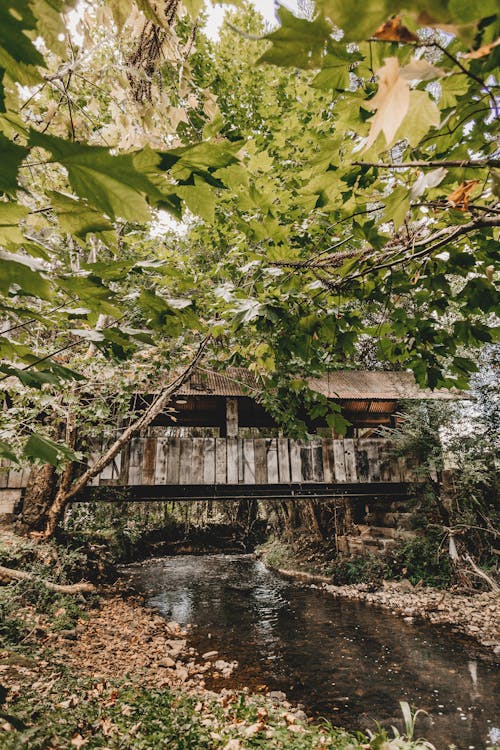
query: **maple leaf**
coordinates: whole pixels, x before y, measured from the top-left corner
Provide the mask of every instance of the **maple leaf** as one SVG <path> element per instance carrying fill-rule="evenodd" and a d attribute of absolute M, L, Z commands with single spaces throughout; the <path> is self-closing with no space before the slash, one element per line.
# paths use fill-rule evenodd
<path fill-rule="evenodd" d="M 419 41 L 418 37 L 405 26 L 403 25 L 399 16 L 394 16 L 377 28 L 372 37 L 376 39 L 387 41 L 408 43 L 417 42 Z"/>
<path fill-rule="evenodd" d="M 448 201 L 452 207 L 465 212 L 468 209 L 470 194 L 479 182 L 478 180 L 467 180 L 462 182 L 460 186 L 457 189 L 447 196 Z"/>
<path fill-rule="evenodd" d="M 365 150 L 369 148 L 376 140 L 380 132 L 384 133 L 387 145 L 391 144 L 410 107 L 410 82 L 414 84 L 423 81 L 431 80 L 443 75 L 443 71 L 420 59 L 413 58 L 408 65 L 400 68 L 397 57 L 385 58 L 385 65 L 376 71 L 379 81 L 378 91 L 372 99 L 366 102 L 367 109 L 378 110 L 371 120 L 371 126 Z M 424 92 L 412 92 L 412 97 Z"/>
<path fill-rule="evenodd" d="M 410 91 L 408 83 L 401 77 L 399 63 L 397 57 L 385 58 L 385 65 L 376 72 L 379 79 L 379 86 L 376 95 L 365 104 L 371 110 L 377 110 L 371 121 L 371 126 L 366 147 L 369 148 L 376 140 L 380 132 L 384 133 L 387 144 L 391 143 L 408 110 L 410 99 Z"/>

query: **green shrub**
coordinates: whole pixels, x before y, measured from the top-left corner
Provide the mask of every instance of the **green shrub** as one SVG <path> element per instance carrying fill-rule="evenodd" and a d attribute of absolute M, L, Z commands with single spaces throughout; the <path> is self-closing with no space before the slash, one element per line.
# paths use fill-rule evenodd
<path fill-rule="evenodd" d="M 442 533 L 436 531 L 427 531 L 426 536 L 418 537 L 402 542 L 390 552 L 386 559 L 387 564 L 390 570 L 390 576 L 397 578 L 408 578 L 414 585 L 422 580 L 425 585 L 441 588 L 446 588 L 451 583 L 452 571 L 448 555 L 441 549 Z"/>

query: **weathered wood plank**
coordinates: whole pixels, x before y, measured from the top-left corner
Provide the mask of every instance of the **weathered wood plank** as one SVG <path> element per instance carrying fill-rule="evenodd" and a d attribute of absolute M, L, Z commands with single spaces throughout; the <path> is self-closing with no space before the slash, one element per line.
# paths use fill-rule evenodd
<path fill-rule="evenodd" d="M 167 478 L 168 456 L 168 446 L 166 438 L 158 438 L 156 444 L 155 480 L 155 485 L 162 485 L 166 484 Z"/>
<path fill-rule="evenodd" d="M 180 447 L 179 470 L 179 484 L 192 484 L 192 464 L 193 442 L 192 438 L 180 438 Z"/>
<path fill-rule="evenodd" d="M 142 466 L 144 443 L 143 439 L 139 437 L 131 439 L 130 446 L 128 481 L 131 486 L 143 484 L 142 477 Z"/>
<path fill-rule="evenodd" d="M 103 468 L 99 475 L 100 483 L 101 484 L 103 479 L 106 485 L 109 484 L 109 480 L 111 480 L 113 475 L 113 470 L 112 461 Z M 103 441 L 102 450 L 103 454 L 109 447 L 107 443 Z"/>
<path fill-rule="evenodd" d="M 204 484 L 204 443 L 203 438 L 193 438 L 192 458 L 191 481 L 192 484 Z"/>
<path fill-rule="evenodd" d="M 267 484 L 267 469 L 266 446 L 266 439 L 258 438 L 254 440 L 255 472 L 255 484 Z"/>
<path fill-rule="evenodd" d="M 112 484 L 115 485 L 119 484 L 121 474 L 122 464 L 122 454 L 120 451 L 113 459 L 111 463 L 112 467 Z"/>
<path fill-rule="evenodd" d="M 238 449 L 238 483 L 243 485 L 244 481 L 244 442 L 242 439 L 238 439 L 237 443 Z"/>
<path fill-rule="evenodd" d="M 354 440 L 350 439 L 344 439 L 344 453 L 346 476 L 346 480 L 349 482 L 356 482 L 357 480 Z"/>
<path fill-rule="evenodd" d="M 368 478 L 370 482 L 376 482 L 380 481 L 380 467 L 378 443 L 376 440 L 368 440 L 367 443 L 367 448 L 369 476 Z"/>
<path fill-rule="evenodd" d="M 155 481 L 156 442 L 156 438 L 148 437 L 144 439 L 143 471 L 143 484 L 148 485 L 154 485 Z"/>
<path fill-rule="evenodd" d="M 226 397 L 226 436 L 229 438 L 235 438 L 238 434 L 238 399 L 233 397 Z"/>
<path fill-rule="evenodd" d="M 267 464 L 267 482 L 270 484 L 279 484 L 278 452 L 277 439 L 267 439 L 266 442 Z"/>
<path fill-rule="evenodd" d="M 383 440 L 378 441 L 379 447 L 379 455 L 380 477 L 381 481 L 385 482 L 389 482 L 392 480 L 391 473 L 390 445 L 389 441 Z"/>
<path fill-rule="evenodd" d="M 312 445 L 308 442 L 301 446 L 301 476 L 303 482 L 308 482 L 313 481 L 313 470 L 312 449 Z"/>
<path fill-rule="evenodd" d="M 368 453 L 364 440 L 358 440 L 355 445 L 356 447 L 356 469 L 358 478 L 360 482 L 368 482 L 369 470 Z"/>
<path fill-rule="evenodd" d="M 312 464 L 312 481 L 318 483 L 324 482 L 323 460 L 322 455 L 322 441 L 318 439 L 314 439 L 311 444 Z"/>
<path fill-rule="evenodd" d="M 294 440 L 290 440 L 290 457 L 291 479 L 292 482 L 301 482 L 302 480 L 301 448 L 301 442 Z"/>
<path fill-rule="evenodd" d="M 171 484 L 175 485 L 179 484 L 180 468 L 180 438 L 167 438 L 167 450 L 168 454 L 167 467 L 167 475 L 166 484 Z"/>
<path fill-rule="evenodd" d="M 203 448 L 204 452 L 203 459 L 204 459 L 203 466 L 203 478 L 205 484 L 215 484 L 215 438 L 205 438 L 203 441 Z"/>
<path fill-rule="evenodd" d="M 17 467 L 14 463 L 9 471 L 7 487 L 10 489 L 18 489 L 22 487 L 23 470 L 22 467 Z"/>
<path fill-rule="evenodd" d="M 9 469 L 8 471 L 9 462 L 5 459 L 0 459 L 0 488 L 7 488 Z"/>
<path fill-rule="evenodd" d="M 227 484 L 238 484 L 238 442 L 236 437 L 231 437 L 226 440 L 227 448 Z"/>
<path fill-rule="evenodd" d="M 277 444 L 278 448 L 279 483 L 290 483 L 290 465 L 289 442 L 287 438 L 278 438 Z"/>
<path fill-rule="evenodd" d="M 323 477 L 324 483 L 333 483 L 335 480 L 335 476 L 333 456 L 333 441 L 329 439 L 324 439 L 321 447 L 322 451 Z"/>
<path fill-rule="evenodd" d="M 243 472 L 244 484 L 255 484 L 255 463 L 254 442 L 250 439 L 245 439 L 243 442 Z"/>
<path fill-rule="evenodd" d="M 334 439 L 333 442 L 333 453 L 335 473 L 335 482 L 346 482 L 345 456 L 344 451 L 344 440 Z"/>
<path fill-rule="evenodd" d="M 216 483 L 221 484 L 225 484 L 227 481 L 227 457 L 226 440 L 223 438 L 216 438 Z"/>

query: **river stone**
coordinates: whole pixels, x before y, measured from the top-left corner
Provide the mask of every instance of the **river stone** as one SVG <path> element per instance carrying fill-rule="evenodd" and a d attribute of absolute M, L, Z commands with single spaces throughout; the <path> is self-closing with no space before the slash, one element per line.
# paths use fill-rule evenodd
<path fill-rule="evenodd" d="M 169 656 L 174 657 L 178 655 L 183 652 L 186 646 L 186 639 L 180 639 L 178 640 L 166 640 L 165 643 L 166 646 L 169 651 Z"/>

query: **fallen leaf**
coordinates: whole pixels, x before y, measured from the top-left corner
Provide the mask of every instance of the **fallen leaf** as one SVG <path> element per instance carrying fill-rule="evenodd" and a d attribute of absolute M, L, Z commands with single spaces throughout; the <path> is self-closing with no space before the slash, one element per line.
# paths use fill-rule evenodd
<path fill-rule="evenodd" d="M 83 747 L 88 744 L 88 739 L 85 739 L 79 734 L 72 736 L 71 743 L 71 745 L 75 746 L 73 747 L 79 748 Z"/>
<path fill-rule="evenodd" d="M 223 750 L 241 750 L 242 747 L 241 742 L 239 739 L 235 739 L 233 738 L 228 741 L 224 747 Z"/>
<path fill-rule="evenodd" d="M 500 44 L 500 37 L 493 42 L 482 46 L 476 50 L 469 53 L 463 55 L 463 59 L 479 59 L 486 56 L 490 54 L 493 49 Z"/>
<path fill-rule="evenodd" d="M 399 16 L 394 16 L 377 28 L 373 35 L 373 38 L 386 41 L 410 43 L 419 41 L 418 37 L 405 26 L 403 25 Z"/>
<path fill-rule="evenodd" d="M 479 182 L 479 180 L 467 180 L 462 182 L 460 186 L 457 189 L 447 196 L 448 201 L 453 208 L 464 211 L 468 209 L 470 194 Z"/>

